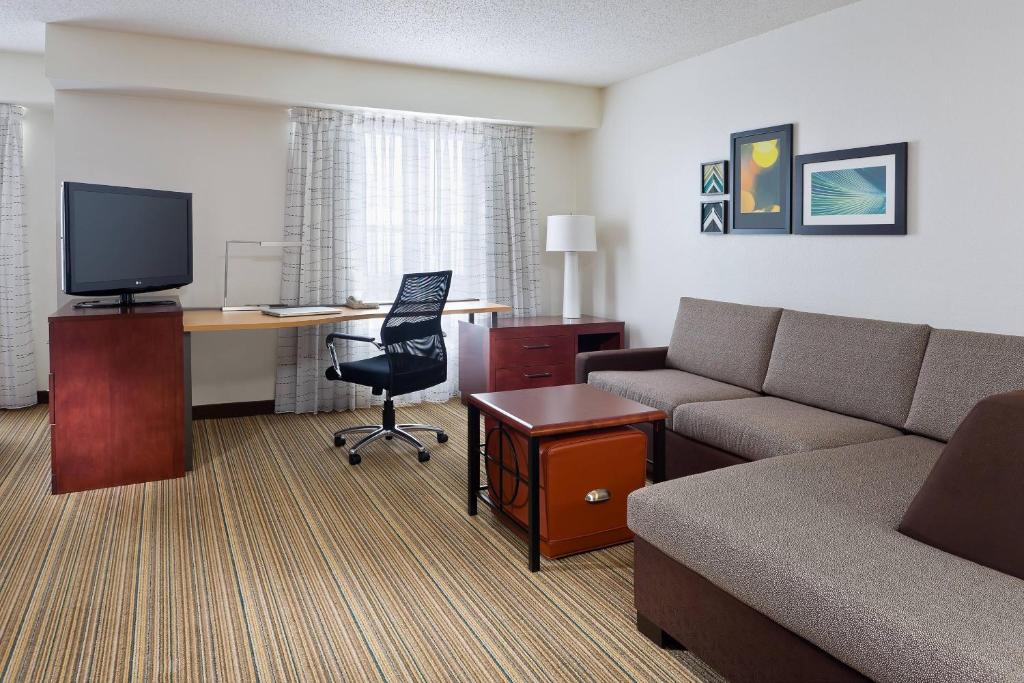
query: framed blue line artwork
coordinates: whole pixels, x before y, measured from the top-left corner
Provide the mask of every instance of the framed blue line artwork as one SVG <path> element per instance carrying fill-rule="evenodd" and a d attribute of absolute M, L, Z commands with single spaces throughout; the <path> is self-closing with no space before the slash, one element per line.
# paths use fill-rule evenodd
<path fill-rule="evenodd" d="M 795 233 L 800 234 L 845 235 L 907 235 L 907 143 L 900 143 L 796 156 Z"/>

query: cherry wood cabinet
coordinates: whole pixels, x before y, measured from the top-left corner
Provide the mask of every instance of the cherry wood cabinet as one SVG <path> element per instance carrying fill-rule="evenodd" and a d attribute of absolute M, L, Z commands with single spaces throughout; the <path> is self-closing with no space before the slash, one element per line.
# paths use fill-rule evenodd
<path fill-rule="evenodd" d="M 49 318 L 50 359 L 51 487 L 53 493 L 63 493 L 184 476 L 185 467 L 185 396 L 182 310 L 179 305 L 96 309 L 74 309 L 69 303 Z"/>
<path fill-rule="evenodd" d="M 565 319 L 554 315 L 518 318 L 498 318 L 475 323 L 459 321 L 459 380 L 463 401 L 469 394 L 572 384 L 574 380 L 576 354 L 580 352 L 623 348 L 624 341 L 624 322 L 586 316 L 576 319 Z"/>

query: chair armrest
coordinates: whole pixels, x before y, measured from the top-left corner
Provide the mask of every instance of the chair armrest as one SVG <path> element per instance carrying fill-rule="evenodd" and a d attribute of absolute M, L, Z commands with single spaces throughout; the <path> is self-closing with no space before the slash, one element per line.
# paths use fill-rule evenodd
<path fill-rule="evenodd" d="M 336 339 L 371 343 L 379 350 L 383 350 L 383 346 L 372 337 L 354 335 L 339 333 L 329 333 L 326 338 L 326 345 L 329 350 L 336 375 L 341 378 L 341 371 L 339 362 L 334 343 Z"/>
<path fill-rule="evenodd" d="M 575 368 L 575 383 L 585 383 L 590 372 L 602 370 L 622 370 L 637 371 L 657 369 L 662 369 L 666 367 L 667 346 L 646 348 L 585 352 L 577 354 Z"/>
<path fill-rule="evenodd" d="M 339 339 L 372 343 L 379 347 L 374 337 L 362 336 L 339 333 L 329 333 L 326 338 L 326 343 L 330 346 L 334 340 Z"/>

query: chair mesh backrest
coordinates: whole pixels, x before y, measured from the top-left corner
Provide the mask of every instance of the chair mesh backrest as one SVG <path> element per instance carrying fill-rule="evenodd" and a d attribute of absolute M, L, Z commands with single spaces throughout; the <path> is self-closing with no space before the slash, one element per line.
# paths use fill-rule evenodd
<path fill-rule="evenodd" d="M 441 324 L 441 317 L 449 292 L 452 275 L 450 271 L 404 274 L 398 294 L 381 328 L 381 339 L 389 359 L 393 378 L 400 376 L 403 372 L 414 371 L 421 372 L 432 360 L 446 370 L 447 356 Z"/>

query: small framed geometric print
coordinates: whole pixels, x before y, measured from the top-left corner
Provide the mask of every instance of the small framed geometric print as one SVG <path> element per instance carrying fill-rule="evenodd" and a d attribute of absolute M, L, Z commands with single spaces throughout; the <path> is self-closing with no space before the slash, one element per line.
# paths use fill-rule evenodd
<path fill-rule="evenodd" d="M 796 156 L 795 229 L 796 234 L 841 235 L 907 235 L 907 142 Z"/>
<path fill-rule="evenodd" d="M 702 179 L 701 194 L 706 195 L 722 195 L 727 193 L 727 160 L 722 160 L 718 161 L 701 163 L 701 175 Z"/>
<path fill-rule="evenodd" d="M 727 200 L 703 202 L 701 205 L 701 232 L 711 234 L 722 234 L 726 233 L 727 227 Z"/>

